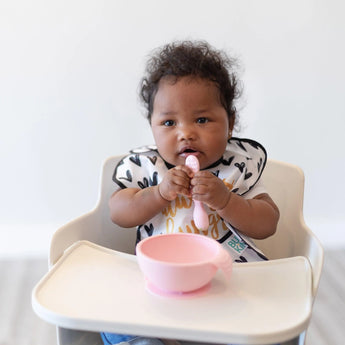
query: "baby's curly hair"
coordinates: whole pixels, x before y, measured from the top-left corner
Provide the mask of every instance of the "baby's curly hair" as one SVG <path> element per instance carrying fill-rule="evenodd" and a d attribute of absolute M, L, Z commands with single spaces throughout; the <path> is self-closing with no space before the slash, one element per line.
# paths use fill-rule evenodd
<path fill-rule="evenodd" d="M 229 119 L 235 122 L 237 115 L 237 111 L 234 103 L 241 93 L 240 83 L 236 74 L 237 61 L 229 57 L 222 51 L 213 49 L 206 41 L 176 41 L 154 51 L 154 53 L 148 61 L 146 68 L 146 74 L 141 82 L 140 89 L 140 95 L 147 111 L 147 117 L 150 123 L 153 110 L 154 99 L 158 89 L 160 80 L 165 76 L 175 77 L 177 82 L 179 78 L 187 76 L 196 77 L 209 80 L 215 83 L 219 90 L 221 103 L 228 115 Z"/>

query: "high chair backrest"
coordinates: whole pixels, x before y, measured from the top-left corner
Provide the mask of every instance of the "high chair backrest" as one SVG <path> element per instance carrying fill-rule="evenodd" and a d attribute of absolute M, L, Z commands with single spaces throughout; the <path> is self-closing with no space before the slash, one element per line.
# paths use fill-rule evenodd
<path fill-rule="evenodd" d="M 60 228 L 54 233 L 50 243 L 49 266 L 54 265 L 68 247 L 77 241 L 82 240 L 87 240 L 112 249 L 132 254 L 135 252 L 136 232 L 135 228 L 127 229 L 123 229 L 111 222 L 108 202 L 116 187 L 115 183 L 111 180 L 115 167 L 123 156 L 114 156 L 107 159 L 103 164 L 100 179 L 100 185 L 97 205 L 93 210 L 73 220 Z"/>
<path fill-rule="evenodd" d="M 304 256 L 308 258 L 312 268 L 313 274 L 313 292 L 314 298 L 316 293 L 321 273 L 323 262 L 323 249 L 319 241 L 309 228 L 305 224 L 303 216 L 304 176 L 303 171 L 297 166 L 283 162 L 272 160 L 268 160 L 266 167 L 262 176 L 264 185 L 272 198 L 279 208 L 280 212 L 280 218 L 276 233 L 272 236 L 264 240 L 257 240 L 255 241 L 259 248 L 271 259 L 275 259 L 296 256 Z"/>
<path fill-rule="evenodd" d="M 135 253 L 136 235 L 136 228 L 124 229 L 116 225 L 111 221 L 108 203 L 111 196 L 116 189 L 116 185 L 112 178 L 117 164 L 123 156 L 109 157 L 104 163 L 101 177 L 100 186 L 97 209 L 99 209 L 101 216 L 102 225 L 101 229 L 103 245 L 112 249 L 124 251 L 130 253 Z"/>
<path fill-rule="evenodd" d="M 294 256 L 304 256 L 308 258 L 311 264 L 313 272 L 313 292 L 315 296 L 321 273 L 323 258 L 323 250 L 318 240 L 306 226 L 303 219 L 304 176 L 301 169 L 293 165 L 268 159 L 263 175 L 263 180 L 267 190 L 280 209 L 280 218 L 276 234 L 267 239 L 255 241 L 258 245 L 270 259 L 275 259 Z M 101 176 L 101 183 L 98 202 L 95 209 L 60 228 L 54 235 L 51 242 L 50 261 L 52 266 L 70 245 L 79 240 L 88 240 L 103 246 L 113 249 L 134 254 L 136 234 L 135 229 L 124 229 L 119 227 L 111 222 L 108 205 L 109 199 L 116 187 L 112 177 L 116 164 L 123 156 L 115 156 L 107 159 L 104 163 Z"/>

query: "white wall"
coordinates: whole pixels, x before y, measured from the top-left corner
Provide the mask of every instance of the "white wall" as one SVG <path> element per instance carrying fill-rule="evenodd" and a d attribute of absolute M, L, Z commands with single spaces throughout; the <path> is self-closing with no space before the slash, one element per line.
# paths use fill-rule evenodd
<path fill-rule="evenodd" d="M 138 102 L 137 89 L 146 57 L 150 50 L 173 39 L 206 39 L 213 45 L 236 55 L 242 60 L 245 91 L 242 103 L 241 119 L 242 129 L 240 135 L 261 141 L 267 147 L 270 157 L 299 165 L 304 169 L 306 177 L 305 204 L 305 220 L 326 245 L 345 244 L 344 185 L 345 163 L 343 147 L 345 104 L 343 95 L 345 78 L 344 17 L 345 4 L 341 1 L 294 0 L 286 1 L 265 0 L 257 1 L 148 0 L 144 1 L 107 0 L 80 0 L 70 1 L 22 0 L 12 1 L 0 0 L 0 160 L 1 164 L 0 195 L 0 252 L 5 255 L 46 253 L 50 236 L 57 227 L 93 207 L 97 197 L 98 179 L 101 163 L 108 156 L 124 152 L 133 147 L 152 142 L 150 131 Z"/>

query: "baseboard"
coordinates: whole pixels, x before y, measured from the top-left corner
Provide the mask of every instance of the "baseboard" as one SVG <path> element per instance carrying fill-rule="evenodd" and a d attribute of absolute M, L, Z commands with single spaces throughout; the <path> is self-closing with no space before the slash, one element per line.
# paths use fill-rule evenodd
<path fill-rule="evenodd" d="M 0 257 L 15 257 L 19 256 L 36 257 L 41 257 L 48 258 L 49 246 L 52 234 L 62 225 L 58 224 L 0 224 Z"/>
<path fill-rule="evenodd" d="M 0 224 L 0 257 L 15 257 L 19 256 L 36 257 L 42 257 L 47 258 L 48 256 L 50 241 L 53 234 L 62 224 Z M 319 239 L 325 249 L 334 249 L 342 247 L 345 247 L 345 221 L 333 221 L 322 219 L 310 219 L 306 221 L 307 225 Z"/>

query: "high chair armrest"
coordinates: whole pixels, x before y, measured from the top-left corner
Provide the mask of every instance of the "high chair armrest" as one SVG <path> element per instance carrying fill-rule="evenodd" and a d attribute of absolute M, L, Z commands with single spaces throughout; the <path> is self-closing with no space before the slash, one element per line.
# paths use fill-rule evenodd
<path fill-rule="evenodd" d="M 98 206 L 93 210 L 69 222 L 57 230 L 53 236 L 50 244 L 49 267 L 52 267 L 64 253 L 64 251 L 77 241 L 86 240 L 111 249 L 132 254 L 135 252 L 136 236 L 136 228 L 130 228 L 124 229 L 111 222 L 107 208 Z"/>
<path fill-rule="evenodd" d="M 87 240 L 91 242 L 98 243 L 99 232 L 94 230 L 100 227 L 100 218 L 96 211 L 93 210 L 69 222 L 57 230 L 54 234 L 51 240 L 50 246 L 49 261 L 49 267 L 52 267 L 64 253 L 64 251 L 68 248 L 74 243 L 81 240 Z"/>

